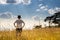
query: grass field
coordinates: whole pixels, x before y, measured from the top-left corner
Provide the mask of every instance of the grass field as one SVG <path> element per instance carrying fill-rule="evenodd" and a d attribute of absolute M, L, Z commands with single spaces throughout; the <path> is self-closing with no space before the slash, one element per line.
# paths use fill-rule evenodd
<path fill-rule="evenodd" d="M 20 40 L 60 40 L 60 28 L 41 28 L 39 29 L 27 30 L 23 30 L 22 35 L 23 36 L 17 38 Z M 0 40 L 16 40 L 16 38 L 15 31 L 3 31 L 5 32 L 0 31 Z"/>

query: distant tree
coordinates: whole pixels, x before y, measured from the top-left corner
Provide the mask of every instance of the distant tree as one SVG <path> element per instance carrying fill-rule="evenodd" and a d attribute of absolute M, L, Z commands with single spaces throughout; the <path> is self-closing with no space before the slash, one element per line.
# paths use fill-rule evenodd
<path fill-rule="evenodd" d="M 45 21 L 49 21 L 49 28 L 51 23 L 51 22 L 55 24 L 59 24 L 57 25 L 60 26 L 60 12 L 55 13 L 54 15 L 46 17 L 44 21 L 47 22 Z M 51 21 L 52 20 L 54 21 Z"/>
<path fill-rule="evenodd" d="M 55 16 L 50 16 L 46 17 L 47 18 L 43 21 L 46 21 L 44 22 L 49 21 L 49 27 L 52 27 L 50 26 L 51 24 L 51 19 Z"/>
<path fill-rule="evenodd" d="M 34 26 L 34 27 L 38 29 L 41 28 L 42 25 L 38 25 Z"/>
<path fill-rule="evenodd" d="M 53 15 L 55 15 L 53 21 L 53 23 L 58 24 L 59 27 L 60 25 L 60 12 L 58 12 Z"/>

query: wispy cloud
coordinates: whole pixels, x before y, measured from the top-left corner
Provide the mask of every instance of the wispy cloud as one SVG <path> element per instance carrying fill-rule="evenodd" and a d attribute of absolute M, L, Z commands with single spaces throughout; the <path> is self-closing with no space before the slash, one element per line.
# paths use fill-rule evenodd
<path fill-rule="evenodd" d="M 41 11 L 39 10 L 41 9 L 36 9 L 37 12 Z"/>
<path fill-rule="evenodd" d="M 45 6 L 41 6 L 40 9 L 44 10 L 48 10 L 48 6 L 47 5 Z"/>
<path fill-rule="evenodd" d="M 41 10 L 46 11 L 50 14 L 53 14 L 60 11 L 60 8 L 58 7 L 52 8 L 48 8 L 48 5 L 39 4 L 38 7 L 39 8 L 35 10 L 38 12 Z"/>
<path fill-rule="evenodd" d="M 40 7 L 44 4 L 40 4 L 38 6 Z"/>
<path fill-rule="evenodd" d="M 38 7 L 40 8 L 35 11 L 39 11 L 42 10 L 47 11 L 48 10 L 48 6 L 46 5 L 44 6 L 43 4 L 39 4 Z"/>
<path fill-rule="evenodd" d="M 28 5 L 31 3 L 31 0 L 22 0 L 22 3 Z"/>
<path fill-rule="evenodd" d="M 1 13 L 0 16 L 0 18 L 7 19 L 14 17 L 13 16 L 11 12 L 4 12 L 6 13 Z"/>
<path fill-rule="evenodd" d="M 9 3 L 13 4 L 11 3 L 16 4 L 20 4 L 29 5 L 31 2 L 31 0 L 0 0 L 0 4 L 11 4 Z"/>
<path fill-rule="evenodd" d="M 60 8 L 56 7 L 54 9 L 52 8 L 48 10 L 49 15 L 50 14 L 53 14 L 60 11 Z"/>
<path fill-rule="evenodd" d="M 40 19 L 41 18 L 37 15 L 36 15 L 31 18 L 34 20 L 39 21 Z"/>

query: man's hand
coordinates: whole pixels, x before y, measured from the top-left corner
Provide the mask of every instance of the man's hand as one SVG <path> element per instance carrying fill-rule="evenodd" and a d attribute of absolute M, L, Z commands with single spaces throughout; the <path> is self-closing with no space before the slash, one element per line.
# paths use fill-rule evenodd
<path fill-rule="evenodd" d="M 14 26 L 16 27 L 15 24 L 14 22 Z"/>
<path fill-rule="evenodd" d="M 23 26 L 22 29 L 25 25 L 25 24 L 23 21 Z"/>

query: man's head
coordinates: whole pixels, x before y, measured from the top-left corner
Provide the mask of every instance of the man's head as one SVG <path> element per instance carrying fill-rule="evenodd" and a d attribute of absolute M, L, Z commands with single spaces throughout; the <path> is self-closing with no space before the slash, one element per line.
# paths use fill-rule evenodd
<path fill-rule="evenodd" d="M 17 15 L 19 16 L 16 18 L 20 19 L 21 17 L 21 15 Z"/>

